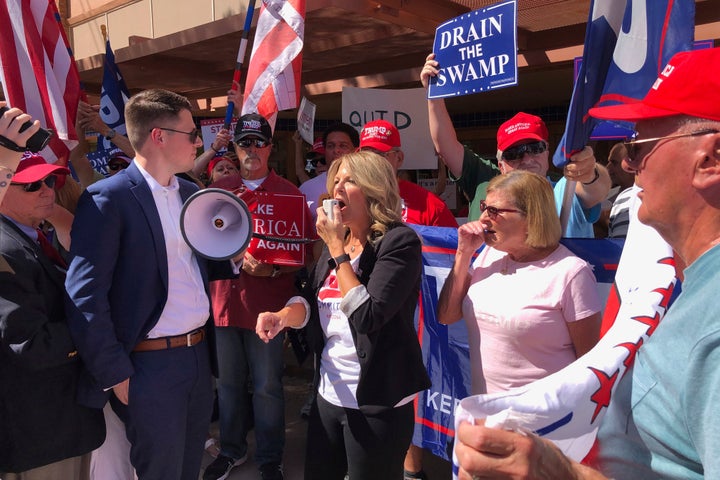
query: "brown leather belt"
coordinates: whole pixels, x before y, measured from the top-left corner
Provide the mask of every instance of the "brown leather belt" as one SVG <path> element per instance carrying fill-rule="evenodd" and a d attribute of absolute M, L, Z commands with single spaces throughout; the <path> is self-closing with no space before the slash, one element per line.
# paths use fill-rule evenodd
<path fill-rule="evenodd" d="M 142 341 L 137 344 L 133 350 L 135 352 L 141 352 L 162 350 L 183 347 L 189 347 L 199 344 L 205 337 L 205 327 L 202 327 L 186 334 L 148 339 Z"/>

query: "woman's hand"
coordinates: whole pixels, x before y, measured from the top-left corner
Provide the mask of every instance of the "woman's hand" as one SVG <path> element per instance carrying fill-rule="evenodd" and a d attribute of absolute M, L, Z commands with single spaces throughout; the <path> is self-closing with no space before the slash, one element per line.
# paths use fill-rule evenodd
<path fill-rule="evenodd" d="M 218 132 L 215 138 L 211 144 L 211 149 L 216 152 L 217 152 L 228 147 L 229 143 L 232 139 L 232 136 L 228 129 L 221 128 Z"/>
<path fill-rule="evenodd" d="M 474 253 L 484 242 L 485 226 L 479 221 L 472 221 L 474 222 L 469 222 L 463 225 L 458 228 L 458 247 L 457 249 L 458 253 Z"/>
<path fill-rule="evenodd" d="M 339 205 L 335 204 L 333 207 L 333 218 L 330 219 L 322 206 L 317 208 L 317 213 L 316 230 L 320 238 L 324 241 L 332 255 L 336 256 L 344 253 L 345 228 L 342 222 L 342 216 Z"/>

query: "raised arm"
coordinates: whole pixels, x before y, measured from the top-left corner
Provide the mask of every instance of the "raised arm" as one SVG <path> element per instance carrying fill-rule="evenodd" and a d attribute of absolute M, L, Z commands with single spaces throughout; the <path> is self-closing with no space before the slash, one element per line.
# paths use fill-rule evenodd
<path fill-rule="evenodd" d="M 210 161 L 219 151 L 228 146 L 232 137 L 228 129 L 221 128 L 218 132 L 216 137 L 211 144 L 209 149 L 206 150 L 196 158 L 193 168 L 191 172 L 196 178 L 200 178 L 202 174 L 206 169 Z"/>
<path fill-rule="evenodd" d="M 93 106 L 81 101 L 78 110 L 79 123 L 84 130 L 91 129 L 106 137 L 110 136 L 112 129 L 104 123 L 99 114 L 99 106 Z M 128 138 L 123 135 L 118 134 L 114 134 L 111 141 L 129 157 L 131 158 L 135 157 L 135 152 Z"/>
<path fill-rule="evenodd" d="M 438 300 L 437 314 L 438 322 L 446 325 L 454 323 L 462 318 L 462 302 L 470 286 L 471 278 L 468 269 L 474 253 L 484 242 L 484 226 L 478 221 L 463 224 L 458 230 L 458 246 L 453 267 L 445 281 Z"/>
<path fill-rule="evenodd" d="M 586 146 L 583 150 L 571 156 L 570 162 L 565 167 L 563 173 L 567 180 L 576 182 L 575 192 L 583 207 L 589 209 L 603 201 L 606 197 L 611 187 L 611 181 L 607 169 L 602 165 L 597 163 L 592 148 Z"/>
<path fill-rule="evenodd" d="M 451 172 L 456 177 L 460 177 L 462 172 L 463 154 L 464 147 L 458 140 L 455 130 L 443 99 L 429 99 L 428 103 L 429 125 L 432 139 L 436 150 Z M 439 63 L 434 59 L 436 54 L 432 53 L 427 56 L 426 61 L 422 69 L 420 79 L 423 87 L 427 90 L 431 78 L 437 76 L 439 72 Z"/>
<path fill-rule="evenodd" d="M 21 149 L 25 147 L 27 140 L 40 129 L 40 125 L 39 121 L 35 120 L 30 128 L 20 133 L 20 127 L 25 123 L 32 120 L 31 116 L 16 108 L 10 108 L 1 115 L 0 120 L 0 136 Z M 0 204 L 5 195 L 10 184 L 12 178 L 22 157 L 22 152 L 11 149 L 0 145 Z M 0 108 L 5 107 L 5 102 L 0 102 Z"/>

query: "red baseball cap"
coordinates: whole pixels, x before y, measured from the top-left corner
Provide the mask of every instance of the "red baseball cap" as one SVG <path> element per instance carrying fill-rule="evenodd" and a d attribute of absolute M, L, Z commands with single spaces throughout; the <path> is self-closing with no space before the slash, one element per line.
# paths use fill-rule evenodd
<path fill-rule="evenodd" d="M 324 143 L 322 137 L 318 137 L 315 141 L 312 146 L 312 152 L 320 155 L 324 155 L 325 153 Z"/>
<path fill-rule="evenodd" d="M 548 143 L 549 134 L 546 126 L 544 122 L 540 117 L 522 112 L 520 112 L 502 124 L 497 131 L 497 148 L 502 151 L 521 141 L 530 139 L 543 141 Z"/>
<path fill-rule="evenodd" d="M 713 48 L 677 53 L 672 57 L 644 98 L 640 101 L 618 105 L 590 108 L 588 114 L 599 119 L 622 120 L 635 122 L 639 120 L 681 115 L 685 115 L 713 120 L 720 121 L 720 79 L 717 74 L 720 70 L 720 48 Z"/>
<path fill-rule="evenodd" d="M 69 169 L 59 165 L 47 163 L 43 157 L 37 154 L 33 154 L 21 160 L 12 179 L 12 183 L 18 183 L 25 184 L 34 182 L 43 179 L 49 175 L 53 174 L 66 175 L 70 173 Z"/>
<path fill-rule="evenodd" d="M 401 147 L 401 141 L 399 131 L 394 125 L 387 121 L 383 120 L 377 120 L 366 123 L 361 132 L 359 148 L 369 147 L 382 152 L 387 152 L 395 148 Z"/>

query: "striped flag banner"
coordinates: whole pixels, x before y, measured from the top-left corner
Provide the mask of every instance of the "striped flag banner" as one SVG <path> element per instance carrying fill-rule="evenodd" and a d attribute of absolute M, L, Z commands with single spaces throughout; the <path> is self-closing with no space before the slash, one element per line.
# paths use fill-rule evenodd
<path fill-rule="evenodd" d="M 49 163 L 66 162 L 69 152 L 78 143 L 74 125 L 81 93 L 79 76 L 54 0 L 6 0 L 0 3 L 0 24 L 3 30 L 0 36 L 0 74 L 5 96 L 10 106 L 20 108 L 39 121 L 44 128 L 53 130 L 55 134 L 49 144 L 41 153 Z"/>
<path fill-rule="evenodd" d="M 268 120 L 273 125 L 278 111 L 296 108 L 299 102 L 300 92 L 300 80 L 304 31 L 305 0 L 264 0 L 258 20 L 246 81 L 242 114 L 257 112 Z"/>

